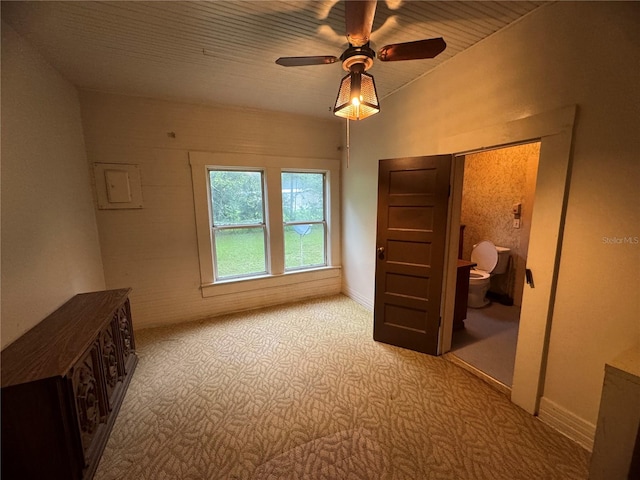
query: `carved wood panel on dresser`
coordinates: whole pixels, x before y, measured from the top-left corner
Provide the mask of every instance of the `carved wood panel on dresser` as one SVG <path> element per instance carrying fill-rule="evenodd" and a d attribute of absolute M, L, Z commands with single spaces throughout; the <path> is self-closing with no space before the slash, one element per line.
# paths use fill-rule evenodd
<path fill-rule="evenodd" d="M 87 480 L 93 477 L 137 363 L 129 299 L 130 288 L 78 294 L 40 323 L 1 352 L 2 396 L 2 420 L 1 471 L 3 480 L 19 479 L 23 480 L 36 479 Z"/>

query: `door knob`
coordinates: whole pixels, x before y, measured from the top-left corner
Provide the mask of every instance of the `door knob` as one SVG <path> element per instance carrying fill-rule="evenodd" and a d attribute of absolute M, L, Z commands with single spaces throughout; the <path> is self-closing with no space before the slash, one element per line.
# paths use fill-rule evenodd
<path fill-rule="evenodd" d="M 377 248 L 378 258 L 380 259 L 384 259 L 384 255 L 385 249 L 384 247 L 379 247 Z"/>

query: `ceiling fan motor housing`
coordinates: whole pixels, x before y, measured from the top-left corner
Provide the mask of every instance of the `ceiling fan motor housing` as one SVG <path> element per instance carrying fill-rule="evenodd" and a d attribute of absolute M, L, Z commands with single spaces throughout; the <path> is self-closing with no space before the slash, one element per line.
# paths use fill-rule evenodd
<path fill-rule="evenodd" d="M 350 45 L 343 53 L 340 58 L 342 61 L 342 66 L 345 71 L 351 71 L 353 65 L 360 64 L 364 65 L 364 71 L 366 71 L 373 66 L 373 60 L 375 57 L 375 51 L 371 49 L 368 41 L 367 44 L 361 47 L 357 47 Z"/>

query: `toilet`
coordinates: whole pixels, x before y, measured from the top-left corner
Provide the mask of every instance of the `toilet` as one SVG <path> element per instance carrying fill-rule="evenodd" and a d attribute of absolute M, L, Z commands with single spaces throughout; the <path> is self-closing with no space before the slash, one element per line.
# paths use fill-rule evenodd
<path fill-rule="evenodd" d="M 485 297 L 490 286 L 490 279 L 491 275 L 506 273 L 508 265 L 510 253 L 510 248 L 496 246 L 491 241 L 485 240 L 473 246 L 471 257 L 471 261 L 477 265 L 470 272 L 468 302 L 468 307 L 475 308 L 480 308 L 486 306 L 490 301 Z"/>

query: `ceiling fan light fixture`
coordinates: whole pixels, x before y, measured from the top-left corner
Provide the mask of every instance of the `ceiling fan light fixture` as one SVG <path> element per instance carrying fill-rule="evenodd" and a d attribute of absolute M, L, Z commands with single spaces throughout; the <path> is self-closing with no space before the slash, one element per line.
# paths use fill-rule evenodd
<path fill-rule="evenodd" d="M 380 108 L 374 80 L 373 76 L 364 72 L 364 68 L 352 68 L 351 72 L 342 79 L 335 105 L 333 110 L 335 115 L 352 120 L 361 120 L 379 112 Z"/>

